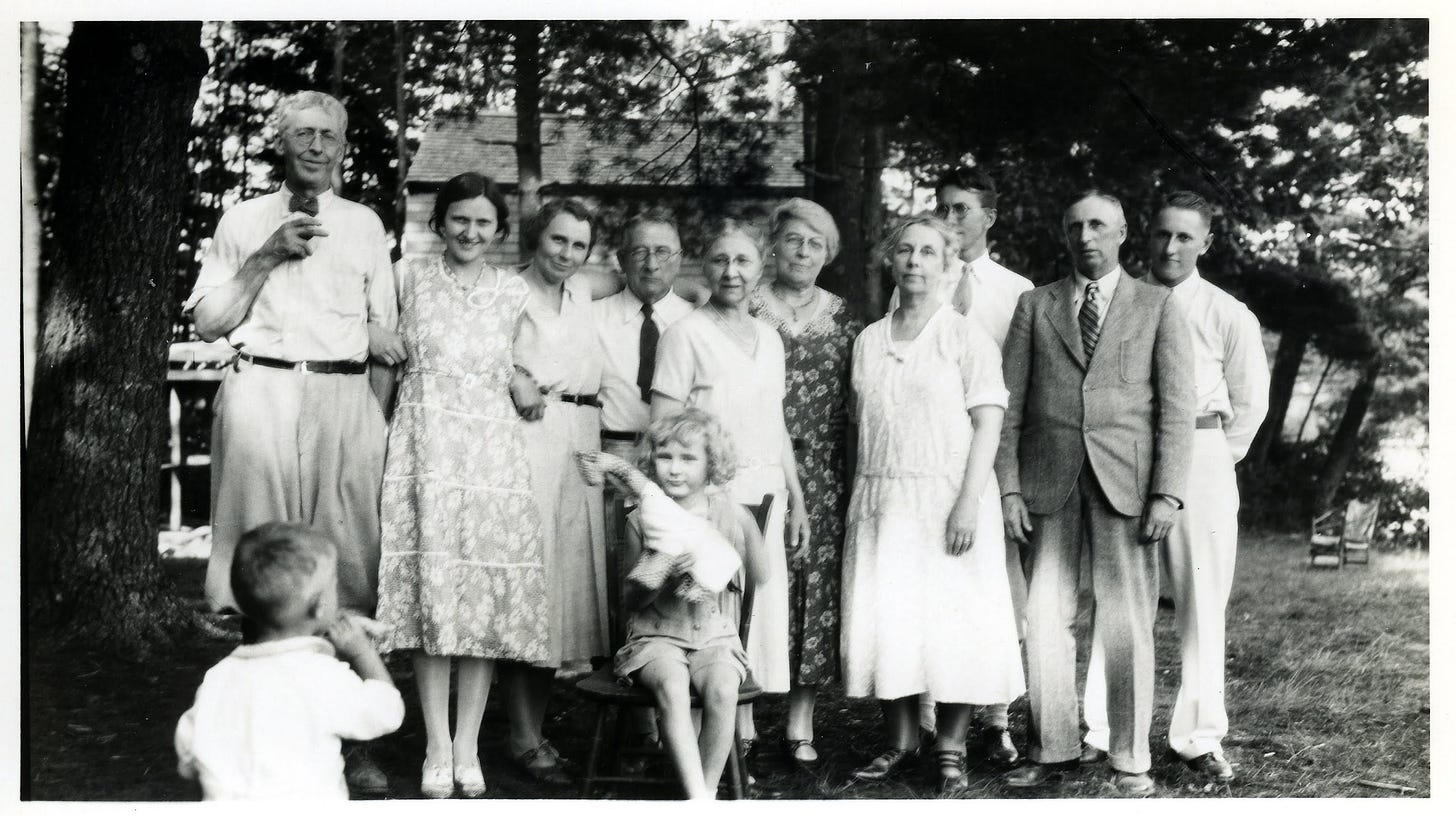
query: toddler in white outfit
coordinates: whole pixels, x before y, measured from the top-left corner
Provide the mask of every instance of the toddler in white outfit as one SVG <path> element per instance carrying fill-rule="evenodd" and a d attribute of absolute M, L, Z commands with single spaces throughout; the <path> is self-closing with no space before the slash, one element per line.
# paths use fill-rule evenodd
<path fill-rule="evenodd" d="M 330 538 L 305 525 L 271 522 L 246 533 L 238 543 L 231 573 L 232 589 L 241 610 L 257 626 L 257 642 L 240 646 L 206 673 L 194 703 L 178 723 L 175 738 L 181 776 L 201 782 L 203 799 L 348 799 L 340 739 L 370 740 L 397 730 L 405 713 L 402 699 L 365 630 L 366 620 L 339 614 L 337 605 L 336 550 Z"/>

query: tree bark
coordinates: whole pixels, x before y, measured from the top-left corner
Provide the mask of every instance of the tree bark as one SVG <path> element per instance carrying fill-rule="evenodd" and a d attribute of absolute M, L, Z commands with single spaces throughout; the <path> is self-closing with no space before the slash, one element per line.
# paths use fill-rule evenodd
<path fill-rule="evenodd" d="M 35 145 L 36 95 L 41 67 L 41 58 L 37 22 L 21 22 L 21 89 L 20 134 L 21 230 L 22 234 L 21 263 L 22 332 L 21 336 L 23 373 L 23 433 L 29 424 L 38 332 L 42 230 L 36 165 L 37 159 Z"/>
<path fill-rule="evenodd" d="M 1318 478 L 1316 489 L 1316 515 L 1329 509 L 1351 463 L 1357 451 L 1360 429 L 1371 402 L 1382 365 L 1381 357 L 1377 353 L 1362 366 L 1361 374 L 1347 401 L 1341 420 L 1331 440 L 1325 461 Z"/>
<path fill-rule="evenodd" d="M 523 228 L 527 220 L 539 210 L 541 203 L 540 198 L 542 149 L 540 104 L 542 71 L 540 54 L 541 40 L 544 24 L 538 21 L 523 21 L 513 27 L 515 74 L 516 151 L 518 165 L 519 223 Z M 526 229 L 518 230 L 522 259 L 529 256 Z"/>
<path fill-rule="evenodd" d="M 861 58 L 866 34 L 862 23 L 827 22 L 816 24 L 817 34 L 835 56 L 835 68 L 820 77 L 807 103 L 815 108 L 805 118 L 813 121 L 813 163 L 807 167 L 812 198 L 829 210 L 840 230 L 841 246 L 836 262 L 821 275 L 822 286 L 844 297 L 862 317 L 873 320 L 883 315 L 882 271 L 874 264 L 871 251 L 883 228 L 882 184 L 879 176 L 884 162 L 885 138 L 883 126 L 875 120 L 868 101 L 855 92 L 865 69 Z"/>
<path fill-rule="evenodd" d="M 407 37 L 406 24 L 396 20 L 393 24 L 394 34 L 394 62 L 397 176 L 394 204 L 394 219 L 393 230 L 396 240 L 397 253 L 396 260 L 403 254 L 403 241 L 407 219 L 407 180 L 410 160 L 407 131 L 410 114 L 407 107 L 408 91 L 406 82 L 407 54 L 405 41 Z"/>
<path fill-rule="evenodd" d="M 22 481 L 28 621 L 32 628 L 49 628 L 133 656 L 164 640 L 184 610 L 165 582 L 157 549 L 159 468 L 168 437 L 166 371 L 178 227 L 188 178 L 187 151 L 192 111 L 206 66 L 198 22 L 76 23 L 67 50 L 68 82 L 58 183 L 50 293 L 43 307 L 31 425 Z"/>
<path fill-rule="evenodd" d="M 1282 441 L 1282 430 L 1310 336 L 1306 329 L 1291 327 L 1282 333 L 1271 372 L 1269 408 L 1266 418 L 1252 443 L 1246 466 L 1255 470 L 1263 468 L 1278 450 Z"/>
<path fill-rule="evenodd" d="M 343 103 L 344 98 L 344 73 L 347 54 L 347 42 L 350 32 L 348 24 L 344 21 L 335 21 L 332 28 L 332 59 L 330 71 L 330 94 Z M 333 166 L 332 175 L 332 187 L 335 192 L 342 195 L 344 191 L 343 159 Z"/>

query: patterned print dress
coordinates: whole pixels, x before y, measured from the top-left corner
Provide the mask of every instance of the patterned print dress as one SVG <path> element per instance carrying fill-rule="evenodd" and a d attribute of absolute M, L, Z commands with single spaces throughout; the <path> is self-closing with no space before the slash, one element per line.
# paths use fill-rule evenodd
<path fill-rule="evenodd" d="M 820 289 L 818 311 L 797 329 L 772 303 L 764 285 L 755 291 L 750 302 L 750 313 L 773 326 L 782 338 L 786 354 L 787 381 L 784 411 L 789 433 L 796 441 L 796 460 L 812 533 L 804 563 L 789 580 L 790 667 L 795 684 L 814 685 L 836 682 L 839 676 L 840 612 L 840 581 L 845 519 L 849 487 L 846 477 L 846 426 L 848 415 L 850 362 L 853 342 L 864 326 L 841 298 Z"/>
<path fill-rule="evenodd" d="M 525 282 L 509 272 L 486 268 L 476 286 L 465 288 L 439 259 L 410 262 L 400 281 L 400 331 L 408 353 L 391 426 L 382 497 L 379 619 L 393 627 L 384 649 L 423 649 L 427 654 L 532 661 L 544 659 L 549 642 L 541 525 L 532 491 L 521 426 L 509 394 L 513 337 L 528 296 Z"/>

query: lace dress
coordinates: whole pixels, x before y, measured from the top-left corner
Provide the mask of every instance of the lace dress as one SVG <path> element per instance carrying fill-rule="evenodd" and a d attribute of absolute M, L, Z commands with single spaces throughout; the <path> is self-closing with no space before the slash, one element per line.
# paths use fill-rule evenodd
<path fill-rule="evenodd" d="M 852 372 L 859 425 L 858 469 L 846 523 L 842 653 L 847 694 L 892 699 L 928 692 L 938 702 L 979 704 L 1008 703 L 1024 691 L 1023 672 L 1006 571 L 998 487 L 992 475 L 981 496 L 975 541 L 969 552 L 953 557 L 946 552 L 945 529 L 961 488 L 973 433 L 968 409 L 985 405 L 1005 407 L 1007 397 L 995 343 L 976 324 L 943 305 L 912 341 L 893 341 L 888 317 L 870 325 L 855 343 Z"/>
<path fill-rule="evenodd" d="M 526 282 L 508 272 L 486 268 L 477 286 L 465 289 L 439 259 L 411 262 L 400 280 L 401 334 L 408 353 L 391 426 L 382 497 L 379 620 L 392 626 L 385 649 L 423 649 L 427 654 L 536 661 L 548 655 L 547 589 L 543 564 L 543 540 L 522 437 L 522 424 L 509 397 L 513 336 L 527 298 Z"/>

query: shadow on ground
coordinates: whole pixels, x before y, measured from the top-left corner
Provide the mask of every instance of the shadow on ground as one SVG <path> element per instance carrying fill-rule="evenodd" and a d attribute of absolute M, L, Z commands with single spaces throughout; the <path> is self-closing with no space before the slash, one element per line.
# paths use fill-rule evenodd
<path fill-rule="evenodd" d="M 1232 729 L 1225 748 L 1240 777 L 1231 785 L 1203 785 L 1161 749 L 1176 682 L 1176 650 L 1171 611 L 1161 610 L 1158 619 L 1158 706 L 1154 714 L 1154 775 L 1160 797 L 1293 797 L 1430 796 L 1429 572 L 1425 555 L 1376 553 L 1371 566 L 1311 571 L 1301 541 L 1287 536 L 1251 536 L 1241 549 L 1237 584 L 1229 612 L 1228 691 Z M 30 797 L 39 800 L 178 801 L 197 799 L 198 791 L 176 775 L 171 733 L 206 670 L 234 646 L 226 641 L 197 641 L 156 663 L 132 665 L 78 648 L 59 649 L 32 639 L 26 667 L 28 686 L 26 741 Z M 778 755 L 784 699 L 769 697 L 758 707 L 761 746 L 752 763 L 756 799 L 840 798 L 873 799 L 934 798 L 928 767 L 898 781 L 848 785 L 849 773 L 879 751 L 881 739 L 878 704 L 831 694 L 822 698 L 817 718 L 822 767 L 814 777 L 794 772 Z M 391 779 L 391 798 L 416 798 L 424 742 L 408 659 L 389 661 L 410 709 L 400 732 L 375 742 L 374 755 Z M 482 730 L 481 755 L 491 793 L 496 798 L 570 798 L 577 789 L 543 786 L 514 771 L 504 753 L 504 716 L 493 698 Z M 999 775 L 980 765 L 973 748 L 971 798 L 1112 797 L 1105 766 L 1086 767 L 1033 794 L 1006 788 Z M 577 697 L 569 682 L 560 681 L 545 730 L 568 759 L 584 760 L 594 710 Z M 182 594 L 200 597 L 202 561 L 169 558 L 168 567 Z M 617 798 L 671 798 L 673 789 L 631 786 L 610 793 Z M 1012 734 L 1025 751 L 1026 702 L 1012 705 Z"/>

